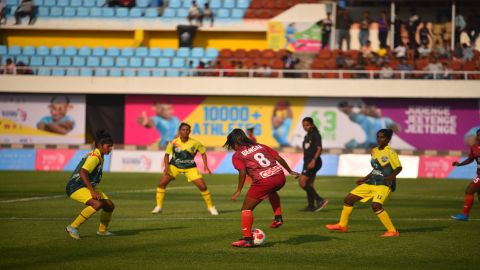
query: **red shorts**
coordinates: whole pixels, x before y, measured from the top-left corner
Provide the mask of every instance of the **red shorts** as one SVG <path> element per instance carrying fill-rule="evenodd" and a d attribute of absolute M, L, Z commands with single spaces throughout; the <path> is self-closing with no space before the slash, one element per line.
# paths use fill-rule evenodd
<path fill-rule="evenodd" d="M 270 193 L 275 192 L 281 189 L 284 185 L 286 181 L 285 175 L 282 173 L 261 180 L 259 183 L 253 182 L 248 191 L 246 195 L 248 197 L 260 200 L 267 198 Z"/>
<path fill-rule="evenodd" d="M 472 185 L 473 189 L 477 191 L 480 191 L 480 176 L 477 176 L 474 180 L 473 178 Z"/>

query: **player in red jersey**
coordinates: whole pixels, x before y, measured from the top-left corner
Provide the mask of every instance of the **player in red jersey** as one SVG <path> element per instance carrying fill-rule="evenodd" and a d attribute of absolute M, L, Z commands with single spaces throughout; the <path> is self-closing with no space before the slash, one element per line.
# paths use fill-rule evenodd
<path fill-rule="evenodd" d="M 298 178 L 299 174 L 291 170 L 289 166 L 283 158 L 279 156 L 278 152 L 265 145 L 261 144 L 253 143 L 241 129 L 234 129 L 228 136 L 224 147 L 228 150 L 235 150 L 232 160 L 234 166 L 239 172 L 239 179 L 237 189 L 230 198 L 235 202 L 240 194 L 245 182 L 247 174 L 253 179 L 250 187 L 245 197 L 242 208 L 242 217 L 241 219 L 243 238 L 231 244 L 235 247 L 253 247 L 252 229 L 253 221 L 253 209 L 263 200 L 268 198 L 272 207 L 275 216 L 273 221 L 270 225 L 271 228 L 279 228 L 283 223 L 280 202 L 280 198 L 277 192 L 285 185 L 285 176 L 282 169 L 277 162 L 292 175 Z"/>
<path fill-rule="evenodd" d="M 475 179 L 471 182 L 469 184 L 466 189 L 465 194 L 463 213 L 452 215 L 451 218 L 460 221 L 468 221 L 470 211 L 473 205 L 475 192 L 480 201 L 480 129 L 477 129 L 476 134 L 476 143 L 471 147 L 470 152 L 468 158 L 461 162 L 456 161 L 451 164 L 454 166 L 463 166 L 471 163 L 475 160 L 477 163 L 477 175 Z"/>

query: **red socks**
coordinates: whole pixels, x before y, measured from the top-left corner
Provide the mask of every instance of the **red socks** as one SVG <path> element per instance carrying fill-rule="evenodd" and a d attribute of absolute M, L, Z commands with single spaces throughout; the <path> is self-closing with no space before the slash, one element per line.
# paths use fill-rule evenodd
<path fill-rule="evenodd" d="M 251 233 L 253 222 L 253 214 L 251 210 L 243 210 L 242 213 L 241 223 L 243 236 L 251 238 L 252 236 L 252 231 Z"/>
<path fill-rule="evenodd" d="M 465 198 L 463 212 L 466 216 L 469 216 L 470 209 L 472 208 L 474 199 L 474 195 L 467 194 L 469 195 L 465 195 Z"/>
<path fill-rule="evenodd" d="M 269 200 L 273 211 L 275 216 L 282 215 L 282 211 L 280 205 L 280 198 L 277 192 L 274 192 L 269 194 Z"/>

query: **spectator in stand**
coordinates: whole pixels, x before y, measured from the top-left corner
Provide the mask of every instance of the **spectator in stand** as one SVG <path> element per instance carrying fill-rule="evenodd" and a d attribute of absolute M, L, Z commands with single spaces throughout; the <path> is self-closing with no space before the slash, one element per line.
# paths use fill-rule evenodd
<path fill-rule="evenodd" d="M 463 43 L 462 46 L 462 56 L 461 60 L 463 63 L 469 61 L 473 60 L 474 58 L 474 54 L 472 48 L 465 43 Z"/>
<path fill-rule="evenodd" d="M 466 30 L 466 22 L 462 14 L 461 15 L 459 10 L 458 9 L 455 18 L 455 37 L 454 35 L 455 40 L 455 44 L 459 44 L 460 42 L 460 36 L 462 32 Z"/>
<path fill-rule="evenodd" d="M 16 65 L 11 58 L 7 58 L 6 61 L 6 62 L 2 69 L 2 73 L 4 74 L 15 75 L 17 74 L 17 70 Z"/>
<path fill-rule="evenodd" d="M 293 51 L 288 50 L 286 56 L 285 54 L 282 58 L 283 64 L 283 68 L 286 70 L 294 70 L 296 65 L 301 61 L 291 52 Z M 289 78 L 294 78 L 298 77 L 298 73 L 290 72 L 284 72 L 284 77 Z"/>
<path fill-rule="evenodd" d="M 413 50 L 417 49 L 418 45 L 416 41 L 416 33 L 418 26 L 420 22 L 420 17 L 417 12 L 415 8 L 410 9 L 411 14 L 408 23 L 407 28 L 409 40 L 409 45 Z"/>
<path fill-rule="evenodd" d="M 24 62 L 20 61 L 16 64 L 16 71 L 18 75 L 32 75 L 34 74 L 32 69 L 27 66 Z"/>
<path fill-rule="evenodd" d="M 389 26 L 390 24 L 385 11 L 383 11 L 380 13 L 380 17 L 377 21 L 378 25 L 378 38 L 380 43 L 380 47 L 382 48 L 386 48 L 387 46 L 387 39 L 389 30 Z"/>
<path fill-rule="evenodd" d="M 337 55 L 335 59 L 336 67 L 338 69 L 344 69 L 346 65 L 345 61 L 346 59 L 345 55 L 344 55 L 343 51 L 340 51 Z"/>
<path fill-rule="evenodd" d="M 218 70 L 222 69 L 222 66 L 220 61 L 216 61 L 213 67 L 214 71 L 213 69 L 212 76 L 214 76 L 218 77 L 220 75 L 220 71 Z"/>
<path fill-rule="evenodd" d="M 366 59 L 372 58 L 374 57 L 374 53 L 373 49 L 371 45 L 371 41 L 367 40 L 367 41 L 366 45 L 361 48 L 361 50 L 360 50 L 363 57 L 364 58 L 368 58 Z"/>
<path fill-rule="evenodd" d="M 363 17 L 361 21 L 360 22 L 360 28 L 359 39 L 360 45 L 361 47 L 365 46 L 367 42 L 369 39 L 369 30 L 371 22 L 372 22 L 370 18 L 368 10 L 363 13 Z"/>
<path fill-rule="evenodd" d="M 355 67 L 354 69 L 357 70 L 361 71 L 365 70 L 367 62 L 366 64 L 366 58 L 363 57 L 363 54 L 358 54 L 358 56 Z M 366 78 L 368 77 L 367 73 L 357 73 L 356 76 L 358 78 Z"/>
<path fill-rule="evenodd" d="M 376 53 L 377 58 L 373 60 L 375 60 L 378 64 L 386 63 L 389 62 L 389 51 L 388 47 L 380 47 L 378 51 Z"/>
<path fill-rule="evenodd" d="M 477 10 L 472 10 L 467 19 L 466 31 L 470 39 L 470 44 L 472 44 L 472 46 L 475 46 L 477 38 L 479 34 L 480 30 L 480 16 L 477 12 Z"/>
<path fill-rule="evenodd" d="M 425 74 L 425 79 L 437 79 L 441 78 L 443 67 L 436 57 L 432 57 L 432 59 L 430 63 L 423 69 L 428 72 L 430 73 Z"/>
<path fill-rule="evenodd" d="M 420 24 L 417 31 L 417 35 L 419 40 L 419 44 L 422 45 L 426 44 L 430 46 L 432 43 L 432 37 L 433 37 L 429 27 L 429 23 L 428 22 L 424 22 Z"/>
<path fill-rule="evenodd" d="M 241 61 L 237 61 L 236 72 L 235 76 L 238 77 L 247 77 L 248 75 L 248 71 L 247 73 L 244 69 L 243 62 Z"/>
<path fill-rule="evenodd" d="M 418 52 L 419 58 L 428 57 L 430 56 L 431 52 L 431 50 L 429 46 L 427 45 L 429 44 L 422 44 L 422 46 L 418 48 Z"/>
<path fill-rule="evenodd" d="M 199 76 L 205 76 L 205 63 L 203 61 L 199 61 L 199 63 L 196 69 L 197 70 L 196 75 Z"/>
<path fill-rule="evenodd" d="M 106 0 L 105 4 L 102 6 L 115 7 L 122 7 L 131 8 L 136 6 L 136 0 Z"/>
<path fill-rule="evenodd" d="M 7 21 L 6 16 L 6 0 L 0 0 L 0 25 L 2 24 L 6 24 Z"/>
<path fill-rule="evenodd" d="M 260 77 L 259 70 L 260 67 L 257 62 L 253 62 L 251 67 L 249 69 L 249 77 Z"/>
<path fill-rule="evenodd" d="M 270 66 L 266 65 L 268 64 L 263 64 L 259 69 L 258 74 L 260 74 L 260 77 L 271 77 L 272 73 Z"/>
<path fill-rule="evenodd" d="M 152 0 L 149 5 L 149 7 L 153 8 L 157 8 L 157 12 L 158 16 L 162 16 L 163 14 L 164 8 L 165 10 L 164 1 L 162 0 Z"/>
<path fill-rule="evenodd" d="M 436 57 L 441 58 L 451 59 L 451 55 L 450 50 L 448 44 L 448 42 L 443 43 L 443 46 L 440 41 L 441 40 L 436 40 L 434 47 L 434 52 Z"/>
<path fill-rule="evenodd" d="M 393 73 L 394 73 L 392 68 L 386 63 L 382 63 L 381 65 L 380 76 L 381 79 L 392 79 L 393 77 Z"/>
<path fill-rule="evenodd" d="M 226 62 L 224 66 L 223 65 L 224 72 L 224 76 L 228 77 L 232 77 L 236 75 L 235 74 L 236 61 L 233 60 L 229 62 Z"/>
<path fill-rule="evenodd" d="M 443 73 L 441 75 L 441 79 L 447 80 L 451 80 L 452 78 L 452 70 L 448 67 L 448 63 L 447 62 L 443 62 L 442 64 L 443 68 Z"/>
<path fill-rule="evenodd" d="M 201 24 L 202 18 L 202 14 L 200 10 L 197 5 L 196 1 L 193 1 L 191 6 L 189 10 L 187 18 L 190 24 L 192 24 L 192 22 L 195 22 L 197 24 Z"/>
<path fill-rule="evenodd" d="M 35 5 L 33 0 L 22 0 L 21 4 L 17 8 L 14 15 L 16 20 L 15 25 L 19 25 L 21 22 L 21 18 L 25 16 L 29 16 L 29 24 L 31 25 L 34 23 L 35 19 Z"/>
<path fill-rule="evenodd" d="M 331 29 L 332 31 L 333 22 L 331 18 L 331 12 L 327 12 L 327 18 L 319 21 L 317 23 L 318 26 L 321 26 L 322 36 L 321 34 L 322 44 L 322 49 L 328 48 L 330 43 Z"/>
<path fill-rule="evenodd" d="M 404 58 L 406 57 L 407 49 L 404 43 L 401 41 L 399 45 L 394 49 L 395 57 L 398 59 Z"/>
<path fill-rule="evenodd" d="M 336 25 L 338 29 L 337 30 L 337 37 L 338 49 L 342 49 L 342 45 L 344 40 L 346 41 L 347 45 L 347 50 L 350 50 L 350 29 L 353 22 L 351 17 L 346 9 L 340 9 L 339 11 L 339 15 L 337 16 L 337 20 Z"/>
<path fill-rule="evenodd" d="M 213 27 L 214 21 L 214 14 L 212 10 L 210 9 L 209 4 L 210 3 L 205 3 L 204 6 L 203 11 L 201 15 L 200 22 L 200 26 L 204 25 L 203 24 L 203 21 L 206 19 L 210 20 L 210 27 Z"/>
<path fill-rule="evenodd" d="M 205 76 L 213 76 L 213 73 L 214 65 L 212 61 L 207 61 L 206 65 L 205 63 L 205 68 L 207 71 L 205 72 Z"/>
<path fill-rule="evenodd" d="M 413 69 L 412 65 L 408 64 L 407 60 L 406 58 L 402 58 L 401 60 L 400 58 L 400 63 L 397 67 L 397 70 L 400 71 L 411 72 Z M 406 74 L 401 77 L 405 78 L 411 78 L 411 74 Z"/>

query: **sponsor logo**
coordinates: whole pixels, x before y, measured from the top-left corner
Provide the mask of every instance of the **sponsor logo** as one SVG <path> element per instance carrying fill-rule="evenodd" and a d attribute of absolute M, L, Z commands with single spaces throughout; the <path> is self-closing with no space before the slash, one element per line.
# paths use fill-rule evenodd
<path fill-rule="evenodd" d="M 134 166 L 138 168 L 146 170 L 150 170 L 152 165 L 152 159 L 144 155 L 143 155 L 139 157 L 126 157 L 122 158 L 122 165 L 125 166 Z"/>
<path fill-rule="evenodd" d="M 254 146 L 253 146 L 247 149 L 242 151 L 241 153 L 243 156 L 247 156 L 247 155 L 256 151 L 263 148 L 261 145 L 256 145 Z"/>
<path fill-rule="evenodd" d="M 17 119 L 23 122 L 27 119 L 27 112 L 24 110 L 20 108 L 16 109 L 18 110 L 3 110 L 1 113 L 2 117 L 4 118 L 13 119 Z"/>
<path fill-rule="evenodd" d="M 277 173 L 282 172 L 282 170 L 280 166 L 276 165 L 276 166 L 269 168 L 266 170 L 259 173 L 259 175 L 263 178 L 267 178 L 274 175 L 279 174 Z"/>
<path fill-rule="evenodd" d="M 383 176 L 382 172 L 379 170 L 372 170 L 371 174 L 374 175 Z"/>
<path fill-rule="evenodd" d="M 382 162 L 387 162 L 388 161 L 388 157 L 384 156 L 381 157 Z"/>

